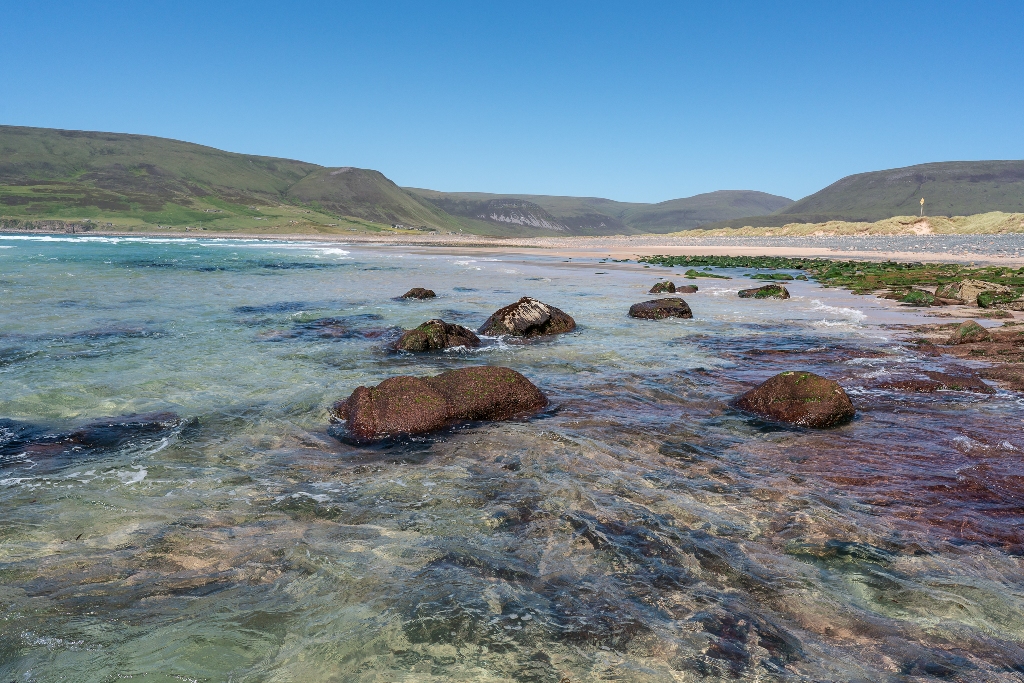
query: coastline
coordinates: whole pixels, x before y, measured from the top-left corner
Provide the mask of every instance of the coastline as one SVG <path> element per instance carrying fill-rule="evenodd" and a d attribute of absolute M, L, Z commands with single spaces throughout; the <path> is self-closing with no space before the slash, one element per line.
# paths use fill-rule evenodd
<path fill-rule="evenodd" d="M 507 253 L 544 253 L 565 258 L 607 258 L 620 259 L 654 255 L 780 256 L 844 260 L 996 264 L 1006 266 L 1024 266 L 1024 254 L 998 254 L 975 251 L 912 250 L 900 247 L 904 244 L 919 248 L 938 238 L 949 237 L 961 238 L 965 241 L 991 241 L 994 235 L 899 235 L 768 237 L 701 235 L 688 236 L 648 234 L 642 235 L 503 238 L 474 235 L 413 235 L 399 234 L 377 235 L 222 233 L 201 232 L 191 233 L 155 231 L 137 232 L 91 230 L 76 236 L 177 239 L 223 239 L 389 246 L 395 247 L 440 248 L 467 253 L 498 250 Z M 41 236 L 46 235 L 64 236 L 69 233 L 21 232 L 10 231 L 0 234 Z M 868 248 L 869 241 L 884 243 L 882 247 Z M 1024 245 L 1024 233 L 1019 238 Z"/>

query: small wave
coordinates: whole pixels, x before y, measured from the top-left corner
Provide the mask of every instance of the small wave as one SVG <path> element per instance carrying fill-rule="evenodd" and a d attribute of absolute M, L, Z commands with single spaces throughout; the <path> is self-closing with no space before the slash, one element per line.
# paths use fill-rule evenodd
<path fill-rule="evenodd" d="M 130 485 L 141 482 L 146 478 L 148 471 L 145 467 L 138 465 L 132 465 L 131 470 L 116 470 L 113 472 L 121 481 L 125 485 Z"/>
<path fill-rule="evenodd" d="M 839 317 L 831 319 L 827 318 L 814 322 L 813 325 L 819 327 L 859 326 L 869 317 L 864 312 L 856 309 L 844 307 L 831 306 L 823 303 L 816 299 L 812 301 L 813 306 L 812 311 L 820 312 Z"/>

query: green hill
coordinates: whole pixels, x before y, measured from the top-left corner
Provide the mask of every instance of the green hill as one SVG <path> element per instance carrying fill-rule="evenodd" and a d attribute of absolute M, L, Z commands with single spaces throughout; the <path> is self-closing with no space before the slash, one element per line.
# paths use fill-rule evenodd
<path fill-rule="evenodd" d="M 0 126 L 0 227 L 52 227 L 67 223 L 124 229 L 182 229 L 188 227 L 216 231 L 293 233 L 398 230 L 432 230 L 506 236 L 621 234 L 677 231 L 713 221 L 771 212 L 791 203 L 788 199 L 753 191 L 720 191 L 654 204 L 626 203 L 597 198 L 438 192 L 400 187 L 377 171 L 352 168 L 327 168 L 302 161 L 232 153 L 190 143 L 143 135 Z"/>
<path fill-rule="evenodd" d="M 865 222 L 873 222 L 893 217 L 919 215 L 921 197 L 925 199 L 924 214 L 935 216 L 966 216 L 993 212 L 1024 213 L 1024 161 L 977 161 L 932 163 L 848 176 L 817 192 L 771 215 L 753 216 L 702 226 L 708 228 L 753 226 L 776 227 L 791 223 L 821 223 L 834 220 Z"/>
<path fill-rule="evenodd" d="M 663 233 L 692 228 L 711 222 L 771 212 L 792 204 L 790 199 L 755 191 L 718 191 L 654 204 L 618 202 L 600 198 L 533 195 L 515 195 L 442 192 L 417 188 L 404 188 L 451 215 L 475 221 L 508 226 L 516 225 L 534 230 L 577 235 Z"/>
<path fill-rule="evenodd" d="M 200 224 L 211 230 L 251 231 L 334 232 L 345 229 L 379 230 L 396 223 L 415 228 L 459 230 L 462 223 L 399 188 L 377 171 L 349 168 L 330 169 L 301 161 L 232 153 L 190 143 L 148 136 L 0 126 L 0 215 L 8 219 L 112 222 L 115 226 L 178 227 Z"/>

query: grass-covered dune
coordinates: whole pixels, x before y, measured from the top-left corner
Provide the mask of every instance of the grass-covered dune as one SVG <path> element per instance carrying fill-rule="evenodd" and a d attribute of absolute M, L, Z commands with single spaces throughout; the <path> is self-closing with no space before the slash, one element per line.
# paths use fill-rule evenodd
<path fill-rule="evenodd" d="M 805 223 L 791 222 L 777 227 L 755 226 L 748 225 L 743 227 L 708 229 L 675 233 L 679 235 L 724 236 L 827 236 L 850 235 L 905 235 L 944 234 L 995 234 L 1015 232 L 1024 232 L 1024 213 L 1007 213 L 996 211 L 976 215 L 947 217 L 943 216 L 900 216 L 873 222 L 829 221 Z"/>

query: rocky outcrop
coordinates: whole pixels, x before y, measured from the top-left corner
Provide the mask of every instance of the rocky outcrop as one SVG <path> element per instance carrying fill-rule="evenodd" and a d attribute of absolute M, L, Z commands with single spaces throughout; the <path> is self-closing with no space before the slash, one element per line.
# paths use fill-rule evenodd
<path fill-rule="evenodd" d="M 676 293 L 677 289 L 674 283 L 669 281 L 664 282 L 657 282 L 648 292 L 652 294 Z"/>
<path fill-rule="evenodd" d="M 991 335 L 986 329 L 976 322 L 972 320 L 968 320 L 958 326 L 951 335 L 946 343 L 950 345 L 966 344 L 986 341 L 990 339 Z"/>
<path fill-rule="evenodd" d="M 989 292 L 1002 295 L 1013 295 L 1013 290 L 1009 287 L 980 280 L 966 279 L 961 281 L 945 284 L 936 289 L 935 296 L 942 298 L 955 299 L 970 305 L 977 305 L 979 295 L 984 292 Z"/>
<path fill-rule="evenodd" d="M 855 413 L 854 406 L 841 386 L 836 382 L 807 371 L 790 371 L 778 374 L 738 398 L 735 405 L 740 409 L 757 414 L 772 420 L 813 428 L 826 428 L 842 424 L 852 419 Z"/>
<path fill-rule="evenodd" d="M 435 292 L 431 290 L 419 287 L 416 287 L 411 289 L 400 297 L 403 299 L 414 299 L 421 300 L 431 298 L 435 298 L 436 296 Z"/>
<path fill-rule="evenodd" d="M 474 332 L 462 326 L 451 324 L 439 319 L 432 319 L 411 330 L 405 331 L 395 344 L 396 350 L 403 351 L 421 352 L 462 346 L 471 347 L 480 347 L 480 340 Z"/>
<path fill-rule="evenodd" d="M 692 318 L 693 316 L 690 308 L 684 300 L 677 298 L 664 298 L 640 303 L 632 305 L 629 310 L 629 316 L 634 318 L 654 320 L 659 320 L 670 317 L 685 318 Z"/>
<path fill-rule="evenodd" d="M 573 318 L 559 309 L 529 297 L 523 297 L 517 302 L 500 309 L 490 316 L 478 331 L 479 334 L 492 336 L 507 335 L 526 337 L 563 333 L 575 330 L 576 324 Z"/>
<path fill-rule="evenodd" d="M 439 430 L 461 422 L 503 420 L 536 411 L 548 404 L 545 395 L 523 375 L 509 368 L 493 366 L 479 366 L 449 371 L 434 377 L 401 376 L 390 378 L 374 387 L 360 386 L 345 400 L 334 405 L 332 412 L 336 417 L 346 421 L 349 435 L 357 441 L 375 441 L 399 436 L 421 434 Z"/>
<path fill-rule="evenodd" d="M 742 298 L 751 298 L 762 299 L 766 298 L 789 299 L 790 295 L 786 287 L 776 284 L 771 284 L 760 287 L 740 290 L 737 295 Z"/>

